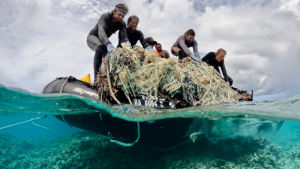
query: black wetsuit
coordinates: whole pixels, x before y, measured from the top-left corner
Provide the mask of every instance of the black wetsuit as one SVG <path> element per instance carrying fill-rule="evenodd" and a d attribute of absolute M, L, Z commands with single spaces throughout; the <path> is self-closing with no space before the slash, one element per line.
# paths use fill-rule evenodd
<path fill-rule="evenodd" d="M 95 51 L 94 62 L 94 76 L 96 80 L 96 77 L 102 62 L 102 58 L 104 58 L 107 53 L 107 49 L 106 45 L 110 42 L 108 38 L 117 31 L 119 30 L 119 41 L 124 42 L 128 41 L 126 30 L 126 23 L 123 21 L 115 23 L 111 22 L 113 21 L 113 13 L 111 12 L 109 13 L 102 14 L 94 28 L 91 30 L 87 38 L 87 43 L 90 48 L 94 51 Z"/>
<path fill-rule="evenodd" d="M 224 60 L 220 62 L 215 59 L 216 55 L 215 52 L 211 52 L 209 53 L 202 58 L 202 61 L 206 62 L 209 65 L 214 66 L 215 69 L 220 73 L 219 69 L 218 67 L 220 66 L 225 79 L 225 81 L 230 83 L 230 87 L 231 86 L 233 82 L 232 78 L 227 75 L 227 72 L 224 64 Z"/>
<path fill-rule="evenodd" d="M 132 33 L 129 33 L 128 29 L 126 29 L 127 33 L 127 36 L 132 46 L 136 45 L 137 41 L 141 41 L 140 42 L 144 48 L 147 48 L 149 46 L 146 42 L 144 36 L 142 32 L 138 30 L 136 30 Z M 119 39 L 119 43 L 118 47 L 121 47 L 121 42 Z"/>

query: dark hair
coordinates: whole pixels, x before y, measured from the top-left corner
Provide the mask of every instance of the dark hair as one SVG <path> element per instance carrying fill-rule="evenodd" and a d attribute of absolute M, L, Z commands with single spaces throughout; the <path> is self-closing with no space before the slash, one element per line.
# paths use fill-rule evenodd
<path fill-rule="evenodd" d="M 114 7 L 119 8 L 126 10 L 127 12 L 126 13 L 130 12 L 129 11 L 128 8 L 125 4 L 121 3 L 119 4 L 118 4 Z"/>
<path fill-rule="evenodd" d="M 159 43 L 157 43 L 156 47 L 158 45 L 163 46 Z"/>
<path fill-rule="evenodd" d="M 190 29 L 184 34 L 189 35 L 195 36 L 195 31 L 192 29 Z"/>
<path fill-rule="evenodd" d="M 129 17 L 127 21 L 127 24 L 130 23 L 131 20 L 133 19 L 137 19 L 139 23 L 139 19 L 137 15 L 133 15 Z"/>

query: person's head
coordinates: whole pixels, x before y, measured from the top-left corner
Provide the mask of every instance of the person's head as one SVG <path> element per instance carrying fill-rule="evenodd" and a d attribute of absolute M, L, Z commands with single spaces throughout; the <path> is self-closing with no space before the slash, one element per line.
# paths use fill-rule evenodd
<path fill-rule="evenodd" d="M 244 94 L 241 94 L 240 99 L 246 100 L 248 100 L 246 101 L 251 100 L 252 96 L 251 98 L 251 94 L 246 93 L 242 93 Z"/>
<path fill-rule="evenodd" d="M 217 50 L 215 59 L 219 62 L 223 61 L 226 54 L 226 51 L 223 49 L 221 48 Z"/>
<path fill-rule="evenodd" d="M 128 8 L 125 4 L 121 3 L 119 4 L 117 4 L 114 9 L 113 12 L 113 21 L 116 22 L 121 22 L 124 18 L 125 16 L 128 12 Z"/>
<path fill-rule="evenodd" d="M 193 29 L 189 29 L 185 34 L 185 39 L 190 43 L 192 43 L 194 41 L 195 35 L 195 31 Z"/>
<path fill-rule="evenodd" d="M 152 48 L 158 43 L 155 41 L 154 40 L 152 37 L 147 37 L 146 39 L 146 43 L 148 43 Z"/>
<path fill-rule="evenodd" d="M 162 45 L 159 43 L 157 43 L 156 48 L 157 51 L 160 52 L 162 51 Z"/>
<path fill-rule="evenodd" d="M 127 21 L 128 30 L 129 29 L 133 31 L 136 30 L 137 26 L 138 26 L 139 20 L 138 16 L 134 15 L 133 15 L 129 17 Z"/>

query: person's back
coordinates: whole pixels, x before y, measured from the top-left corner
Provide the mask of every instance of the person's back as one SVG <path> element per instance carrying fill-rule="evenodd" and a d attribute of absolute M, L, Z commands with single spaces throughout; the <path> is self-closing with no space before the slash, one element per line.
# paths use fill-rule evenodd
<path fill-rule="evenodd" d="M 233 82 L 233 80 L 229 75 L 228 77 L 227 71 L 225 67 L 224 60 L 225 54 L 226 56 L 226 52 L 223 48 L 219 49 L 218 50 L 215 54 L 215 52 L 210 52 L 202 58 L 202 61 L 207 63 L 208 65 L 213 66 L 220 74 L 219 67 L 220 67 L 224 76 L 226 82 L 231 86 Z"/>
<path fill-rule="evenodd" d="M 223 67 L 224 66 L 225 68 L 224 64 L 224 60 L 220 61 L 222 62 L 217 61 L 215 57 L 216 57 L 216 53 L 214 52 L 210 52 L 202 58 L 202 61 L 207 63 L 208 65 L 213 66 L 214 66 L 214 67 L 220 74 L 219 69 L 219 67 Z"/>

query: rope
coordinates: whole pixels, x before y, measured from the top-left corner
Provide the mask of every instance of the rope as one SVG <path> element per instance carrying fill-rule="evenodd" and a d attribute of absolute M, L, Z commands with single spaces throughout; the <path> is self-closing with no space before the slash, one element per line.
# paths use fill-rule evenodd
<path fill-rule="evenodd" d="M 120 77 L 120 73 L 119 75 L 119 79 L 120 79 L 124 89 L 126 92 L 127 93 L 129 93 L 126 88 L 125 84 L 123 82 L 122 78 Z"/>
<path fill-rule="evenodd" d="M 69 77 L 73 77 L 71 76 L 70 76 L 68 77 L 67 77 L 64 83 L 61 88 L 60 92 L 58 93 L 62 93 L 63 90 L 65 85 L 66 85 L 67 81 L 68 81 Z"/>
<path fill-rule="evenodd" d="M 175 69 L 180 79 L 181 86 L 183 91 L 183 97 L 185 94 L 184 84 L 183 84 L 181 75 L 177 69 L 177 66 L 175 66 Z"/>
<path fill-rule="evenodd" d="M 33 121 L 46 118 L 48 116 L 46 115 L 44 116 L 42 116 L 29 120 L 18 123 L 17 123 L 10 125 L 0 128 L 0 130 L 3 129 L 7 128 L 21 124 Z"/>
<path fill-rule="evenodd" d="M 221 78 L 218 73 L 213 67 L 209 67 L 204 63 L 199 63 L 194 61 L 188 57 L 184 59 L 179 63 L 175 58 L 167 59 L 158 58 L 158 57 L 154 50 L 149 51 L 136 47 L 132 49 L 122 43 L 123 48 L 117 48 L 114 52 L 109 55 L 109 63 L 102 69 L 104 70 L 110 68 L 109 73 L 105 72 L 108 82 L 107 87 L 107 91 L 99 91 L 99 94 L 106 92 L 104 96 L 111 95 L 116 102 L 119 102 L 113 92 L 116 86 L 123 92 L 129 101 L 131 97 L 137 97 L 140 95 L 144 95 L 151 99 L 156 98 L 159 93 L 165 98 L 171 99 L 175 102 L 184 105 L 197 105 L 201 104 L 201 106 L 214 104 L 218 104 L 222 102 L 236 102 L 238 100 L 232 89 Z M 115 83 L 111 83 L 111 79 L 109 75 L 113 78 Z"/>
<path fill-rule="evenodd" d="M 61 115 L 63 120 L 64 120 L 65 124 L 66 122 L 68 126 L 73 129 L 74 128 L 70 125 L 69 125 L 67 121 L 65 120 L 63 115 Z"/>
<path fill-rule="evenodd" d="M 65 132 L 61 132 L 56 130 L 50 129 L 46 127 L 39 125 L 35 123 L 34 122 L 33 120 L 32 123 L 36 126 L 49 130 L 57 133 L 67 133 L 71 131 Z"/>
<path fill-rule="evenodd" d="M 264 123 L 268 124 L 272 124 L 276 122 L 277 121 L 273 122 L 275 121 L 271 121 L 267 120 L 268 121 L 263 121 L 252 123 L 241 125 L 242 126 L 256 125 L 257 125 L 266 124 Z"/>
<path fill-rule="evenodd" d="M 207 139 L 213 143 L 214 143 L 214 144 L 218 142 L 218 139 L 209 138 L 208 133 L 207 127 L 208 123 L 207 121 L 206 123 L 206 129 L 205 134 Z"/>
<path fill-rule="evenodd" d="M 133 105 L 130 98 L 126 92 L 125 95 L 128 100 L 131 106 L 132 105 Z"/>
<path fill-rule="evenodd" d="M 210 90 L 212 82 L 212 78 L 210 81 L 210 85 L 208 89 L 204 95 L 203 95 L 202 99 L 194 104 L 194 106 L 201 103 L 202 101 L 205 97 L 209 90 Z"/>
<path fill-rule="evenodd" d="M 137 122 L 138 134 L 138 136 L 136 140 L 132 143 L 125 143 L 115 140 L 110 140 L 111 142 L 122 146 L 125 147 L 130 147 L 137 143 L 139 141 L 140 137 L 140 126 L 139 122 Z"/>
<path fill-rule="evenodd" d="M 203 124 L 201 128 L 198 132 L 195 132 L 190 135 L 190 138 L 193 142 L 194 144 L 195 142 L 198 137 L 198 135 L 203 134 L 204 133 L 206 129 L 206 126 L 203 119 Z"/>
<path fill-rule="evenodd" d="M 101 83 L 101 95 L 100 100 L 102 101 L 103 90 L 102 85 Z"/>
<path fill-rule="evenodd" d="M 65 132 L 63 132 L 55 130 L 39 125 L 35 123 L 34 122 L 34 121 L 46 118 L 47 116 L 48 115 L 43 115 L 45 116 L 42 116 L 29 120 L 18 123 L 11 125 L 0 128 L 0 130 L 3 129 L 7 128 L 21 124 L 29 122 L 32 122 L 33 125 L 49 130 L 57 133 L 67 133 L 71 131 Z M 73 129 L 72 126 L 71 128 Z"/>
<path fill-rule="evenodd" d="M 114 100 L 119 104 L 122 104 L 120 102 L 115 96 L 112 90 L 111 83 L 110 79 L 108 65 L 107 68 L 107 78 L 109 85 L 110 93 Z"/>
<path fill-rule="evenodd" d="M 134 96 L 135 97 L 136 97 L 135 93 L 129 80 L 128 82 L 129 84 L 132 92 Z"/>

